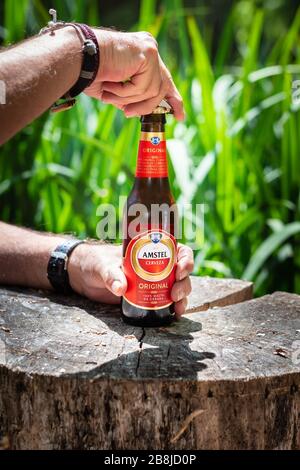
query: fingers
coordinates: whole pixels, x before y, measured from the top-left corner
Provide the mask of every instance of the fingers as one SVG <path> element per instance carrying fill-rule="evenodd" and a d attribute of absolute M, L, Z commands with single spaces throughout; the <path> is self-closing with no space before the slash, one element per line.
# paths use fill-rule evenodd
<path fill-rule="evenodd" d="M 173 109 L 174 113 L 174 117 L 179 120 L 184 120 L 185 116 L 183 105 L 183 101 L 179 92 L 176 86 L 175 85 L 171 75 L 169 71 L 161 59 L 160 60 L 162 69 L 164 70 L 164 76 L 165 74 L 167 85 L 168 83 L 167 90 L 165 96 L 165 98 L 169 104 L 170 104 Z"/>
<path fill-rule="evenodd" d="M 174 89 L 172 89 L 171 93 L 166 94 L 165 98 L 172 108 L 174 112 L 174 116 L 177 120 L 181 121 L 185 119 L 185 115 L 183 105 L 183 101 L 180 95 L 175 86 L 174 85 Z"/>
<path fill-rule="evenodd" d="M 178 248 L 177 260 L 176 275 L 176 281 L 173 286 L 171 293 L 171 297 L 175 304 L 175 312 L 178 316 L 183 315 L 186 309 L 188 301 L 187 298 L 190 293 L 192 289 L 191 285 L 191 281 L 189 275 L 192 271 L 194 266 L 193 255 L 192 249 L 185 245 L 179 245 Z"/>
<path fill-rule="evenodd" d="M 120 83 L 106 82 L 102 84 L 102 101 L 108 103 L 125 105 L 141 101 L 156 96 L 159 92 L 161 84 L 161 76 L 148 77 L 144 77 L 145 73 L 141 73 L 134 77 L 130 82 Z"/>
<path fill-rule="evenodd" d="M 149 93 L 143 93 L 143 94 L 126 97 L 120 97 L 112 93 L 105 91 L 103 91 L 101 100 L 105 103 L 113 104 L 115 106 L 120 106 L 118 105 L 124 106 L 133 103 L 137 103 L 145 100 L 149 95 Z"/>
<path fill-rule="evenodd" d="M 172 80 L 168 77 L 161 81 L 161 86 L 157 94 L 153 95 L 152 89 L 139 96 L 121 98 L 117 98 L 111 95 L 108 98 L 110 100 L 114 100 L 113 104 L 124 105 L 123 109 L 126 117 L 130 117 L 149 114 L 158 106 L 162 99 L 166 99 L 173 109 L 175 118 L 182 121 L 185 117 L 182 99 Z M 104 92 L 102 96 L 107 100 L 107 94 Z"/>
<path fill-rule="evenodd" d="M 191 282 L 189 277 L 186 277 L 184 280 L 175 282 L 172 288 L 171 293 L 171 297 L 174 302 L 177 302 L 183 299 L 188 296 L 191 292 Z"/>
<path fill-rule="evenodd" d="M 124 108 L 124 112 L 127 118 L 131 117 L 144 115 L 151 114 L 151 113 L 159 104 L 164 98 L 165 96 L 165 88 L 161 89 L 158 95 L 153 98 L 145 100 L 140 102 L 127 105 Z"/>
<path fill-rule="evenodd" d="M 101 267 L 101 271 L 100 273 L 105 287 L 115 295 L 119 297 L 123 295 L 126 291 L 127 287 L 127 283 L 126 278 L 123 272 L 120 267 L 110 266 Z"/>
<path fill-rule="evenodd" d="M 103 31 L 95 29 L 101 51 L 101 58 L 99 71 L 95 79 L 90 86 L 85 89 L 85 93 L 111 104 L 124 111 L 125 115 L 129 117 L 150 114 L 164 97 L 174 109 L 174 116 L 179 120 L 184 119 L 184 115 L 182 99 L 173 81 L 170 73 L 159 55 L 157 42 L 153 36 L 147 32 L 129 33 Z"/>
<path fill-rule="evenodd" d="M 130 117 L 148 114 L 152 112 L 162 99 L 166 99 L 173 109 L 175 118 L 179 120 L 184 120 L 185 116 L 182 99 L 179 94 L 179 93 L 174 85 L 168 93 L 166 87 L 162 88 L 162 91 L 152 97 L 152 89 L 139 95 L 119 96 L 106 90 L 102 92 L 101 100 L 105 103 L 111 104 L 119 108 L 124 110 L 126 117 Z M 135 104 L 139 103 L 138 106 Z"/>
<path fill-rule="evenodd" d="M 157 46 L 151 43 L 151 47 L 146 49 L 144 53 L 144 60 L 142 65 L 134 75 L 130 79 L 123 82 L 112 82 L 106 81 L 101 84 L 101 98 L 103 102 L 111 104 L 120 108 L 122 106 L 126 117 L 130 117 L 150 114 L 160 102 L 163 99 L 167 99 L 174 111 L 174 115 L 179 121 L 184 119 L 183 101 L 173 81 L 170 73 L 160 57 L 158 51 Z"/>
<path fill-rule="evenodd" d="M 131 97 L 136 95 L 137 94 L 136 85 L 133 81 L 129 80 L 131 81 L 126 81 L 125 83 L 121 82 L 122 83 L 110 82 L 102 82 L 101 90 L 102 88 L 102 90 L 110 93 L 117 96 L 118 97 Z"/>
<path fill-rule="evenodd" d="M 185 278 L 193 271 L 194 267 L 193 250 L 192 252 L 191 248 L 185 245 L 178 245 L 177 261 L 176 274 L 176 280 L 179 281 Z"/>
<path fill-rule="evenodd" d="M 172 299 L 175 303 L 175 312 L 178 316 L 184 314 L 188 303 L 187 297 L 191 292 L 191 282 L 189 277 L 187 277 L 181 281 L 177 281 L 174 285 L 171 292 L 171 297 Z"/>
<path fill-rule="evenodd" d="M 187 298 L 185 298 L 181 300 L 180 301 L 175 303 L 175 311 L 176 315 L 180 316 L 184 314 L 188 303 Z"/>
<path fill-rule="evenodd" d="M 145 71 L 136 74 L 129 80 L 125 82 L 118 83 L 112 82 L 103 82 L 101 88 L 104 93 L 103 96 L 106 100 L 111 99 L 124 99 L 123 103 L 125 104 L 135 102 L 140 98 L 140 101 L 149 97 L 149 98 L 158 94 L 160 87 L 162 78 L 160 73 L 152 76 Z"/>
<path fill-rule="evenodd" d="M 103 102 L 112 104 L 115 106 L 123 106 L 124 112 L 127 117 L 137 116 L 145 114 L 150 114 L 153 110 L 165 96 L 167 91 L 167 85 L 160 75 L 156 73 L 147 78 L 141 74 L 139 80 L 136 80 L 135 91 L 135 95 L 131 95 L 133 89 L 129 86 L 129 95 L 126 94 L 121 86 L 121 95 L 108 90 L 117 90 L 115 86 L 107 87 L 103 86 L 102 99 Z M 116 85 L 115 83 L 110 85 Z"/>

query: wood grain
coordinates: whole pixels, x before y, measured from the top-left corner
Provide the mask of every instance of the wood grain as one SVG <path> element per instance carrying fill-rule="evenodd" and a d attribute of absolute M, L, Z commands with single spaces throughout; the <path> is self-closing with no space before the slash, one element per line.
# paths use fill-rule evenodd
<path fill-rule="evenodd" d="M 0 289 L 0 431 L 3 441 L 12 449 L 100 449 L 300 449 L 300 297 L 294 294 L 278 293 L 230 306 L 189 314 L 168 328 L 148 329 L 135 328 L 122 323 L 118 309 L 90 302 L 80 297 L 47 296 L 32 291 Z"/>
<path fill-rule="evenodd" d="M 205 276 L 206 277 L 191 276 L 192 287 L 192 291 L 188 301 L 187 313 L 198 311 L 202 311 L 215 306 L 226 306 L 252 299 L 253 293 L 253 284 L 252 282 L 235 279 L 225 279 L 213 278 Z"/>

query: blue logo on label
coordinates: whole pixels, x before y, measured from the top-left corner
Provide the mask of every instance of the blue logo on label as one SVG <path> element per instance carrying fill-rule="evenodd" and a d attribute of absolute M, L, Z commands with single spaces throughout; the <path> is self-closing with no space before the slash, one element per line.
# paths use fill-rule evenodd
<path fill-rule="evenodd" d="M 152 233 L 150 236 L 151 240 L 153 243 L 157 243 L 160 242 L 161 238 L 162 238 L 162 234 L 160 233 Z"/>
<path fill-rule="evenodd" d="M 152 144 L 157 145 L 160 143 L 160 138 L 158 136 L 154 136 L 150 139 L 152 143 Z"/>

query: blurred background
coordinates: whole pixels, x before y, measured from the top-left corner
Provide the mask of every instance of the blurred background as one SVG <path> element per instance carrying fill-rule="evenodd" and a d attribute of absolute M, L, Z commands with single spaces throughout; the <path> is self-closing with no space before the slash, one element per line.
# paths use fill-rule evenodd
<path fill-rule="evenodd" d="M 203 243 L 196 253 L 195 272 L 200 275 L 227 276 L 254 280 L 256 295 L 283 289 L 300 293 L 300 111 L 300 44 L 299 40 L 300 18 L 299 2 L 290 0 L 241 1 L 143 0 L 84 0 L 1 0 L 0 5 L 0 41 L 4 46 L 34 34 L 49 20 L 48 8 L 56 7 L 60 19 L 128 30 L 149 30 L 157 39 L 163 59 L 171 71 L 184 100 L 187 117 L 185 123 L 177 123 L 172 117 L 168 121 L 167 131 L 172 189 L 180 207 L 191 203 L 191 211 L 185 215 L 185 223 L 202 233 L 201 220 L 192 220 L 196 204 L 205 203 Z M 79 102 L 72 110 L 52 116 L 47 112 L 0 149 L 0 219 L 46 231 L 74 233 L 78 236 L 96 237 L 95 229 L 99 220 L 96 211 L 99 203 L 112 203 L 118 206 L 119 196 L 128 194 L 132 185 L 140 127 L 138 119 L 125 119 L 120 111 L 81 95 Z"/>

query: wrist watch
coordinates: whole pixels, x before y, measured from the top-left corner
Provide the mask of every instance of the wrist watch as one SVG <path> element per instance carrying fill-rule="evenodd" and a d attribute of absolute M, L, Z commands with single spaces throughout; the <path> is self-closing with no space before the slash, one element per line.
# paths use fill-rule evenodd
<path fill-rule="evenodd" d="M 51 254 L 48 264 L 47 269 L 47 276 L 50 282 L 54 289 L 58 292 L 67 294 L 73 292 L 69 282 L 69 278 L 67 269 L 69 257 L 77 245 L 84 243 L 84 240 L 67 240 L 62 244 L 58 245 L 55 249 Z"/>

